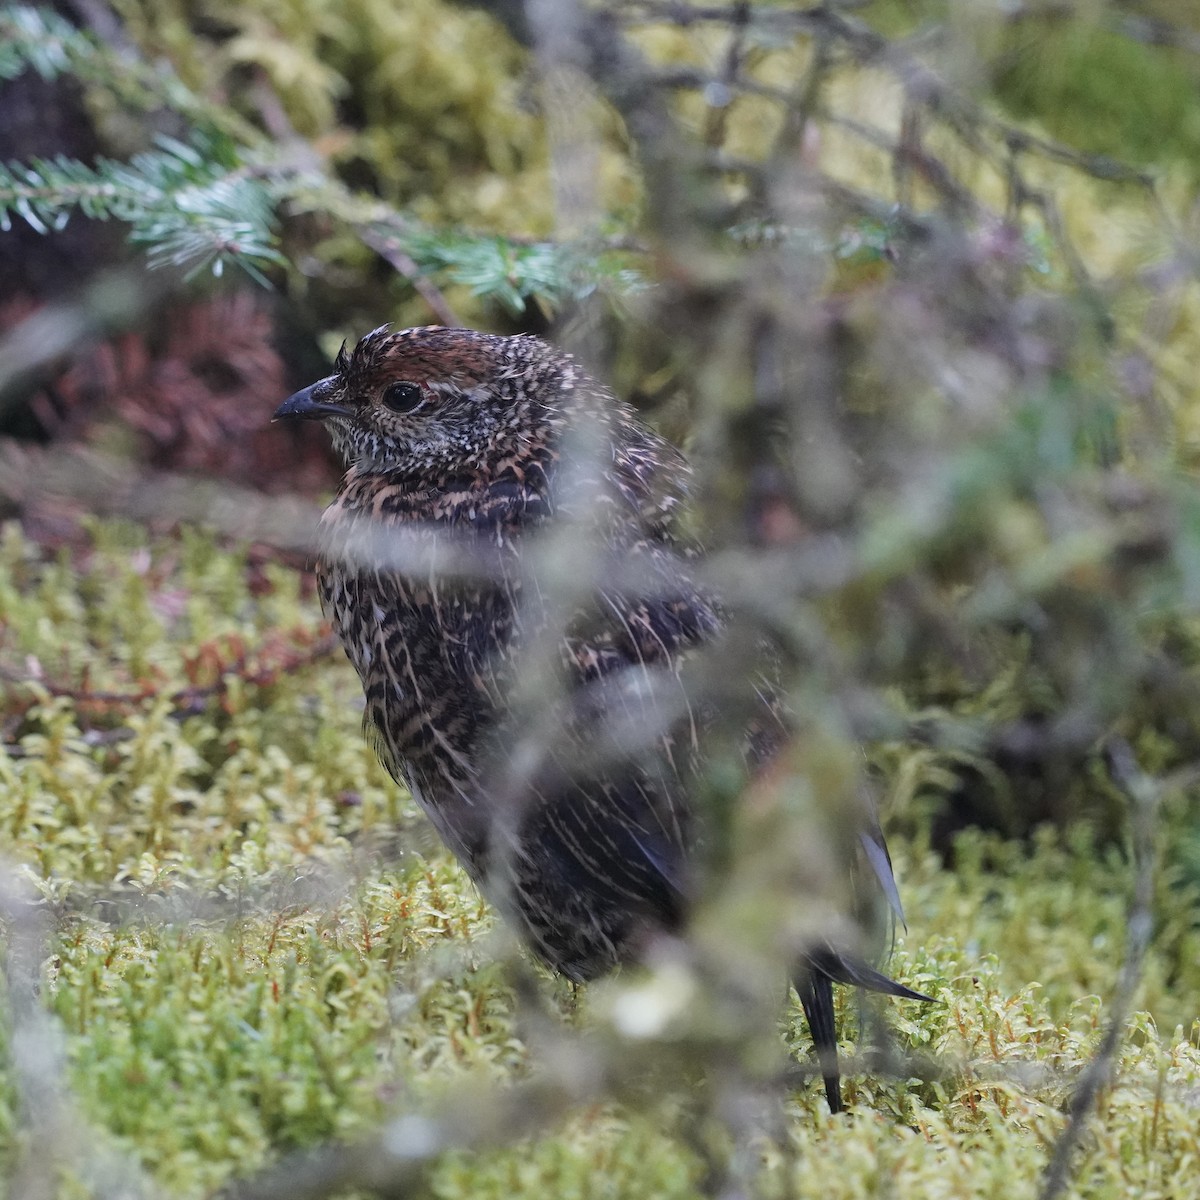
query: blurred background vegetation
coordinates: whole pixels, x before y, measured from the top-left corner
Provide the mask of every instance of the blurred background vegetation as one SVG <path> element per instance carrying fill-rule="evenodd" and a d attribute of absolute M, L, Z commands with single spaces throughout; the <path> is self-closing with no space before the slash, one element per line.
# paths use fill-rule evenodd
<path fill-rule="evenodd" d="M 1200 22 L 1189 3 L 768 3 L 386 0 L 69 0 L 0 10 L 0 845 L 6 968 L 0 1026 L 0 1156 L 11 1196 L 353 1195 L 532 1196 L 1194 1195 L 1200 1186 L 1200 791 L 1200 284 Z M 713 981 L 670 962 L 576 993 L 528 967 L 361 740 L 359 687 L 321 622 L 306 567 L 315 517 L 337 474 L 319 432 L 267 426 L 278 400 L 324 373 L 338 346 L 387 321 L 535 332 L 565 344 L 688 451 L 697 467 L 694 525 L 710 552 L 704 568 L 740 623 L 780 645 L 801 734 L 783 788 L 757 790 L 735 817 L 737 853 L 698 919 L 695 940 L 738 971 L 826 887 L 809 846 L 863 788 L 879 797 L 909 915 L 888 970 L 941 1003 L 887 1009 L 894 1042 L 847 1082 L 859 1120 L 831 1120 L 801 1070 L 808 1044 L 796 1010 L 749 1016 Z M 866 1050 L 874 1017 L 845 998 L 846 1051 Z"/>

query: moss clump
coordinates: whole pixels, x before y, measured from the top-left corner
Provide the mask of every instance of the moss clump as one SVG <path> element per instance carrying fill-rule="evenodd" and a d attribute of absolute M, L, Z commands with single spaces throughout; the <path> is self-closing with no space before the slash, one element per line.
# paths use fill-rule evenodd
<path fill-rule="evenodd" d="M 258 650 L 285 631 L 302 647 L 318 635 L 315 603 L 302 576 L 191 531 L 158 539 L 129 524 L 96 522 L 84 551 L 45 553 L 9 525 L 2 534 L 3 668 L 41 675 L 41 681 L 6 691 L 0 771 L 0 851 L 54 903 L 55 924 L 41 992 L 65 1039 L 68 1084 L 100 1147 L 132 1154 L 166 1195 L 199 1196 L 290 1149 L 366 1132 L 388 1114 L 433 1104 L 453 1080 L 515 1081 L 535 1068 L 514 1024 L 514 997 L 488 941 L 493 919 L 468 882 L 423 829 L 409 799 L 385 779 L 360 735 L 357 683 L 337 654 L 276 673 L 261 685 L 217 686 L 203 703 L 172 704 L 170 694 L 237 669 L 215 651 L 201 671 L 196 645 Z M 886 1188 L 919 1195 L 1033 1195 L 1073 1077 L 1097 1046 L 1123 945 L 1128 866 L 1081 827 L 1067 838 L 1045 832 L 1027 847 L 985 835 L 960 836 L 951 874 L 920 840 L 896 847 L 912 932 L 894 955 L 894 973 L 939 997 L 938 1006 L 888 1005 L 900 1046 L 939 1056 L 952 1070 L 932 1083 L 868 1075 L 846 1081 L 858 1120 L 831 1120 L 815 1087 L 789 1097 L 784 1141 L 750 1148 L 762 1195 L 861 1196 Z M 1117 1085 L 1105 1093 L 1077 1193 L 1113 1198 L 1185 1179 L 1199 1147 L 1187 1100 L 1200 1083 L 1194 1012 L 1199 954 L 1177 890 L 1163 889 L 1160 907 L 1165 952 L 1151 957 L 1142 998 L 1149 1012 L 1130 1022 Z M 567 1115 L 561 1128 L 503 1149 L 445 1155 L 429 1175 L 435 1196 L 693 1196 L 706 1175 L 688 1097 L 667 1093 L 629 1108 L 607 1102 Z M 26 1153 L 11 1073 L 0 1074 L 0 1153 L 8 1167 Z M 789 1050 L 803 1058 L 810 1046 L 794 1010 L 784 1026 Z M 72 1162 L 61 1194 L 86 1194 L 87 1162 Z M 856 1003 L 843 997 L 843 1029 L 853 1049 Z M 157 694 L 113 704 L 96 693 Z"/>
<path fill-rule="evenodd" d="M 1171 158 L 1192 168 L 1200 151 L 1200 108 L 1195 99 L 1196 75 L 1184 52 L 1149 46 L 1085 20 L 1058 23 L 1052 17 L 1021 22 L 996 63 L 996 85 L 999 98 L 1021 117 L 1035 117 L 1058 137 L 1083 151 L 1143 163 L 1159 163 Z"/>
<path fill-rule="evenodd" d="M 256 71 L 274 88 L 300 134 L 313 140 L 354 183 L 443 221 L 463 221 L 513 232 L 516 214 L 531 235 L 548 231 L 551 194 L 541 124 L 528 97 L 522 94 L 522 52 L 493 20 L 479 12 L 437 0 L 411 0 L 403 5 L 357 0 L 334 9 L 308 0 L 285 3 L 185 3 L 176 6 L 121 0 L 117 6 L 131 35 L 149 55 L 167 54 L 188 84 L 207 94 L 223 94 L 253 110 L 253 94 L 243 86 Z"/>

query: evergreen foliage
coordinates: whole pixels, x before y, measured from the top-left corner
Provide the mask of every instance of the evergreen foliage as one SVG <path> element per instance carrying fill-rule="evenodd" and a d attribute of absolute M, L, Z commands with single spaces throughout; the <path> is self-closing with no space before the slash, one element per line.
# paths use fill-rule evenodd
<path fill-rule="evenodd" d="M 129 224 L 131 241 L 147 246 L 150 267 L 169 265 L 187 271 L 189 277 L 208 268 L 218 277 L 228 263 L 235 263 L 262 284 L 268 283 L 260 268 L 268 264 L 282 265 L 285 261 L 274 245 L 274 214 L 270 195 L 260 182 L 247 176 L 231 145 L 216 138 L 197 137 L 191 145 L 159 135 L 155 151 L 138 154 L 127 164 L 101 158 L 93 167 L 59 156 L 54 161 L 35 160 L 23 167 L 0 167 L 0 233 L 9 230 L 14 214 L 39 233 L 63 230 L 75 208 L 91 219 L 116 219 Z"/>
<path fill-rule="evenodd" d="M 437 228 L 378 199 L 349 193 L 337 179 L 308 162 L 299 167 L 251 126 L 202 99 L 165 65 L 155 70 L 129 64 L 49 10 L 17 5 L 0 12 L 0 78 L 13 78 L 28 68 L 49 79 L 67 70 L 125 102 L 136 87 L 138 105 L 176 114 L 192 127 L 185 139 L 157 135 L 154 146 L 123 163 L 105 157 L 90 165 L 64 158 L 0 165 L 0 233 L 17 217 L 41 234 L 61 230 L 76 209 L 91 218 L 120 220 L 130 226 L 130 239 L 146 248 L 150 267 L 170 266 L 194 275 L 206 269 L 219 276 L 227 266 L 236 266 L 269 287 L 264 269 L 291 265 L 279 248 L 278 216 L 281 211 L 314 211 L 346 221 L 351 229 L 383 235 L 413 260 L 416 271 L 465 287 L 472 295 L 497 302 L 516 315 L 532 300 L 553 308 L 568 298 L 581 298 L 602 287 L 622 294 L 638 284 L 627 255 L 590 244 L 561 245 L 463 229 Z M 250 54 L 259 43 L 249 42 L 240 52 Z"/>

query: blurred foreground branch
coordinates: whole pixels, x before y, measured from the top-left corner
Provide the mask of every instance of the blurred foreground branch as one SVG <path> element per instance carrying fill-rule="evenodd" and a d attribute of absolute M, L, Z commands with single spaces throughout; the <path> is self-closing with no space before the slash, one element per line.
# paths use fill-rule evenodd
<path fill-rule="evenodd" d="M 259 112 L 287 151 L 278 157 L 256 132 L 225 128 L 226 167 L 201 181 L 249 180 L 268 200 L 259 217 L 283 215 L 297 261 L 340 229 L 385 258 L 448 324 L 471 293 L 507 321 L 526 319 L 532 302 L 568 319 L 587 362 L 622 344 L 605 378 L 650 376 L 665 420 L 687 430 L 696 466 L 694 500 L 709 553 L 670 564 L 719 597 L 734 630 L 700 678 L 680 673 L 719 710 L 764 640 L 778 652 L 784 698 L 803 717 L 794 760 L 771 786 L 738 794 L 718 770 L 704 784 L 743 821 L 721 845 L 724 890 L 659 973 L 702 978 L 695 1020 L 722 1015 L 705 1034 L 668 1039 L 531 1036 L 535 1075 L 508 1088 L 469 1082 L 427 1113 L 409 1105 L 369 1137 L 318 1146 L 231 1186 L 229 1196 L 298 1198 L 354 1188 L 408 1195 L 447 1151 L 493 1146 L 555 1128 L 573 1108 L 615 1097 L 636 1107 L 655 1085 L 698 1093 L 691 1071 L 709 1072 L 704 1103 L 736 1129 L 745 1095 L 809 1080 L 809 1067 L 779 1068 L 777 1032 L 757 1001 L 764 947 L 803 942 L 832 922 L 826 857 L 855 800 L 885 789 L 911 826 L 934 814 L 953 830 L 984 816 L 1007 832 L 1115 811 L 1105 837 L 1128 829 L 1135 850 L 1127 945 L 1098 1050 L 1081 1076 L 1037 1063 L 864 1054 L 858 1066 L 928 1083 L 998 1081 L 1028 1090 L 1076 1085 L 1042 1185 L 1045 1200 L 1062 1195 L 1098 1091 L 1110 1082 L 1150 945 L 1159 791 L 1137 760 L 1166 782 L 1198 758 L 1200 505 L 1187 472 L 1195 463 L 1193 336 L 1171 340 L 1193 310 L 1197 255 L 1187 222 L 1173 217 L 1161 174 L 1009 117 L 984 86 L 987 42 L 947 21 L 889 37 L 848 6 L 645 3 L 554 6 L 554 24 L 527 22 L 517 5 L 482 4 L 536 51 L 550 117 L 550 178 L 561 224 L 556 237 L 434 229 L 339 176 L 337 138 L 307 146 L 271 88 Z M 354 528 L 335 546 L 323 541 L 317 506 L 77 452 L 0 447 L 0 492 L 20 508 L 54 495 L 157 526 L 198 522 L 228 538 L 438 580 L 498 579 L 510 567 L 487 541 Z M 549 662 L 573 606 L 601 597 L 669 595 L 675 577 L 605 552 L 585 515 L 528 548 L 527 581 L 543 581 L 551 634 L 520 663 L 525 722 L 496 768 L 497 794 L 517 808 L 534 763 L 562 754 Z M 128 321 L 141 301 L 124 285 L 38 317 L 0 345 L 0 386 L 29 378 L 97 330 Z M 345 874 L 226 897 L 198 893 L 160 906 L 163 924 L 332 901 L 362 862 Z M 107 909 L 114 923 L 153 919 L 158 898 L 98 887 L 63 913 Z M 638 721 L 597 731 L 579 760 L 609 760 L 661 731 Z M 1133 196 L 1146 245 L 1110 258 L 1103 241 L 1118 236 L 1100 215 Z M 268 681 L 329 649 L 320 638 L 296 657 L 220 661 L 237 678 Z M 1129 17 L 1120 28 L 1142 42 L 1189 51 L 1188 31 Z M 606 210 L 603 177 L 614 142 L 633 176 L 621 209 Z M 53 687 L 77 704 L 141 702 L 146 692 Z M 184 707 L 219 694 L 220 682 L 171 693 Z M 28 970 L 20 968 L 13 1010 L 32 1001 Z M 304 288 L 319 289 L 324 265 L 306 261 Z"/>
<path fill-rule="evenodd" d="M 1100 1090 L 1111 1083 L 1126 1021 L 1142 983 L 1145 962 L 1154 928 L 1153 899 L 1156 870 L 1155 833 L 1161 785 L 1142 773 L 1127 742 L 1117 739 L 1108 747 L 1112 773 L 1129 799 L 1134 875 L 1129 910 L 1125 955 L 1114 991 L 1108 1001 L 1107 1025 L 1100 1045 L 1070 1095 L 1067 1126 L 1059 1137 L 1043 1177 L 1039 1200 L 1055 1200 L 1069 1187 L 1073 1159 Z"/>

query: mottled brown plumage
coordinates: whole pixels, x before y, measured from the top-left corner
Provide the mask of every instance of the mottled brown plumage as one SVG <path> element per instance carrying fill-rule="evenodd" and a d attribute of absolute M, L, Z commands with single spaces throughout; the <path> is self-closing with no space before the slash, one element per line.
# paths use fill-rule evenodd
<path fill-rule="evenodd" d="M 688 796 L 703 761 L 705 715 L 692 710 L 678 671 L 690 651 L 715 637 L 723 625 L 718 605 L 692 582 L 670 526 L 686 492 L 688 469 L 682 454 L 639 422 L 633 411 L 589 378 L 572 359 L 533 337 L 504 338 L 464 330 L 427 328 L 391 333 L 384 327 L 338 357 L 335 374 L 290 398 L 275 415 L 324 419 L 348 471 L 324 519 L 326 550 L 318 567 L 322 603 L 364 684 L 367 727 L 388 770 L 407 785 L 473 879 L 498 904 L 541 958 L 574 981 L 584 981 L 638 955 L 649 936 L 681 926 L 692 889 L 693 813 Z M 568 615 L 556 652 L 564 689 L 554 735 L 521 776 L 519 795 L 501 795 L 502 765 L 521 727 L 514 710 L 518 664 L 549 622 L 541 587 L 524 572 L 523 547 L 558 520 L 586 518 L 607 549 L 654 583 L 640 594 L 600 588 Z M 489 569 L 471 576 L 379 568 L 346 555 L 347 539 L 364 519 L 372 529 L 405 528 L 429 542 L 476 546 Z M 847 954 L 827 946 L 810 956 L 797 981 L 819 1050 L 833 1050 L 831 980 L 915 996 Z M 863 845 L 890 898 L 895 891 L 881 836 L 869 829 Z M 769 712 L 747 736 L 747 754 L 761 756 L 771 739 Z M 562 470 L 568 442 L 585 434 L 591 448 Z M 826 1077 L 831 1106 L 840 1107 L 835 1067 Z"/>

